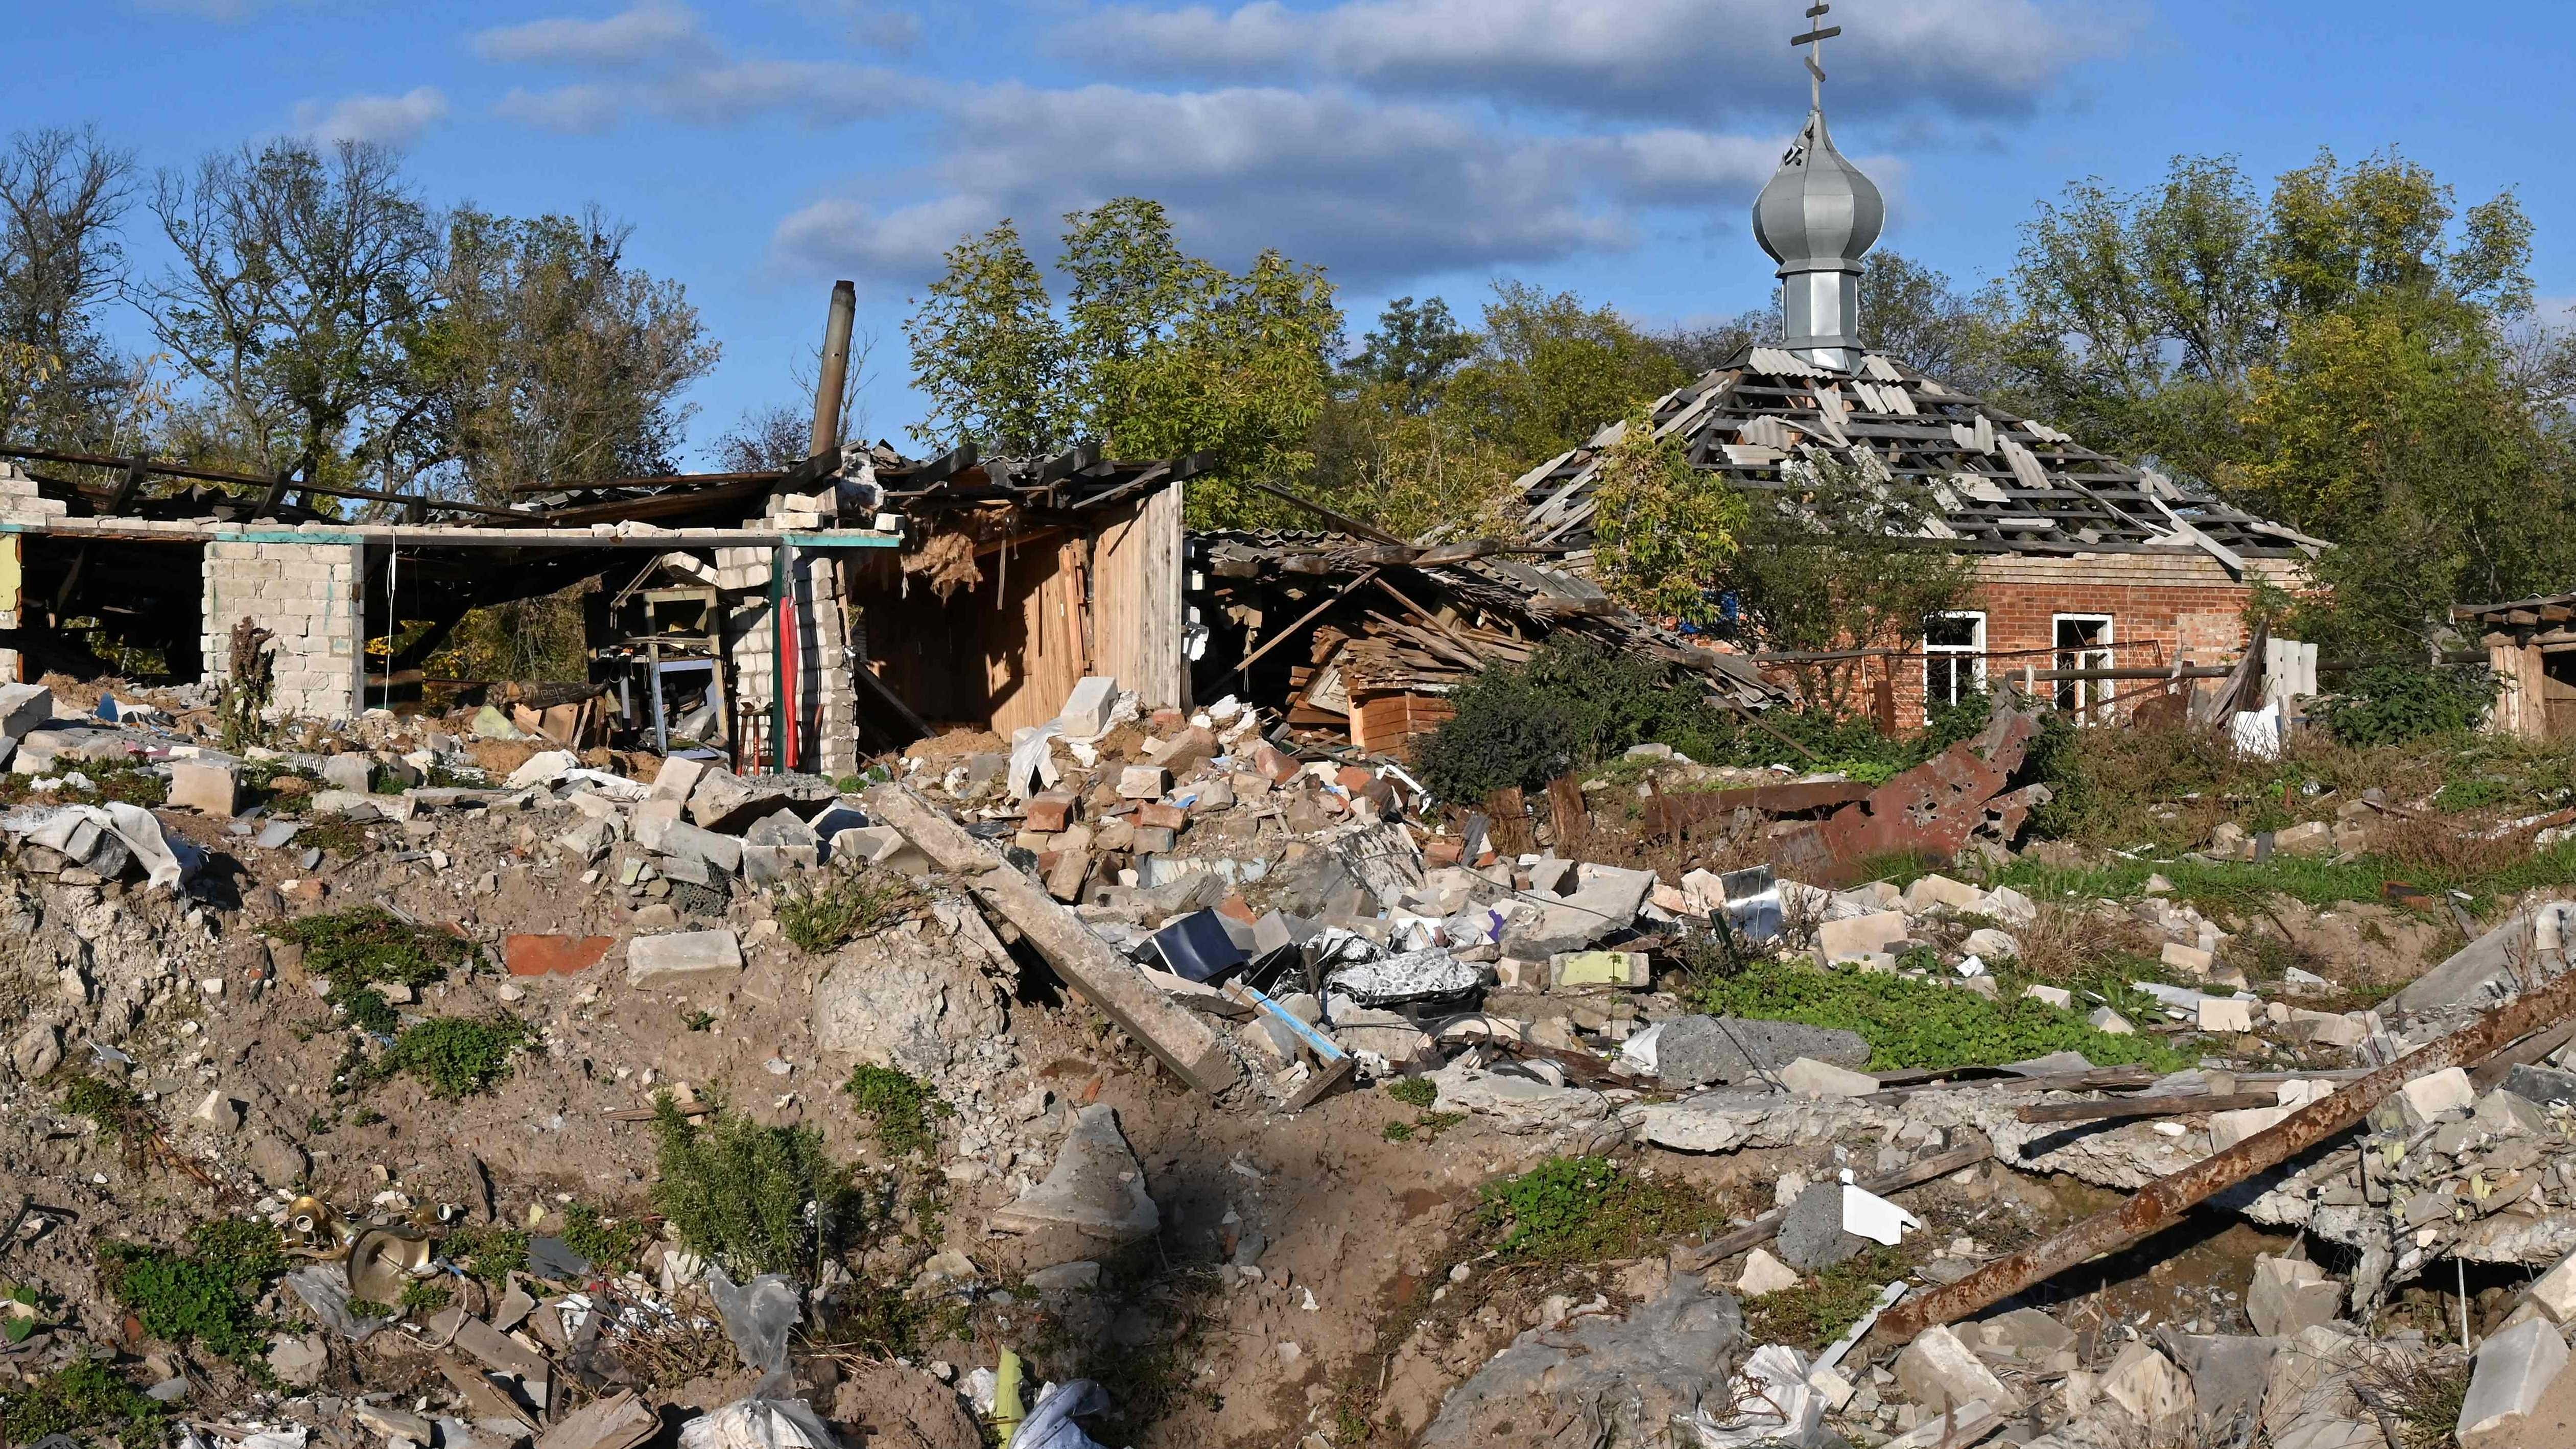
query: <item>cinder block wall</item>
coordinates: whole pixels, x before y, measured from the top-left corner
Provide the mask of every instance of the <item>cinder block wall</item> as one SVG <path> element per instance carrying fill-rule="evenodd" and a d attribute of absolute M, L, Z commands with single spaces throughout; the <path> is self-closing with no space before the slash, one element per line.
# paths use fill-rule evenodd
<path fill-rule="evenodd" d="M 799 770 L 837 776 L 855 773 L 859 765 L 856 703 L 842 574 L 835 551 L 798 552 L 789 573 L 794 594 L 798 676 L 795 705 Z M 724 627 L 737 704 L 760 715 L 759 737 L 764 739 L 775 698 L 777 632 L 766 597 L 774 556 L 768 548 L 717 549 L 718 586 L 759 592 L 729 612 Z"/>
<path fill-rule="evenodd" d="M 362 545 L 346 543 L 213 542 L 205 546 L 203 656 L 209 685 L 229 675 L 231 630 L 245 616 L 273 633 L 275 705 L 283 713 L 344 722 L 356 718 L 360 702 Z"/>

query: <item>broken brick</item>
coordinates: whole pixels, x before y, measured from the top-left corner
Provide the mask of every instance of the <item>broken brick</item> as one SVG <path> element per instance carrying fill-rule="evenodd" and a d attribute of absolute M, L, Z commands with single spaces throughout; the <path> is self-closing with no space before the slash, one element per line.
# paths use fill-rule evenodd
<path fill-rule="evenodd" d="M 599 963 L 616 942 L 613 937 L 554 934 L 513 933 L 504 937 L 503 952 L 506 968 L 512 976 L 532 976 L 578 973 Z"/>
<path fill-rule="evenodd" d="M 1024 824 L 1025 829 L 1032 832 L 1051 834 L 1065 830 L 1071 822 L 1078 807 L 1077 796 L 1065 791 L 1047 791 L 1033 796 L 1027 803 Z"/>

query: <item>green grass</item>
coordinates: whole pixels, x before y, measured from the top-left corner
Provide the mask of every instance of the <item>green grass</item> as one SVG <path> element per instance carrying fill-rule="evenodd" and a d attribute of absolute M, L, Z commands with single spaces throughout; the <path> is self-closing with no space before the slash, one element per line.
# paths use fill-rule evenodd
<path fill-rule="evenodd" d="M 64 1111 L 88 1118 L 96 1124 L 104 1135 L 119 1140 L 147 1113 L 139 1094 L 120 1083 L 113 1083 L 99 1077 L 84 1074 L 72 1078 L 62 1103 Z"/>
<path fill-rule="evenodd" d="M 601 1268 L 622 1269 L 633 1267 L 652 1236 L 645 1224 L 629 1219 L 611 1219 L 589 1204 L 575 1203 L 565 1209 L 566 1226 L 556 1235 L 575 1252 Z"/>
<path fill-rule="evenodd" d="M 2069 869 L 2046 866 L 2028 855 L 2014 861 L 1993 882 L 2012 887 L 2038 900 L 2077 898 L 2130 899 L 2141 893 L 2150 875 L 2163 874 L 2174 886 L 2173 898 L 2214 916 L 2222 912 L 2240 918 L 2260 911 L 2269 897 L 2288 897 L 2316 907 L 2383 900 L 2383 886 L 2392 879 L 2431 890 L 2460 889 L 2470 893 L 2473 909 L 2526 890 L 2576 883 L 2576 841 L 2563 841 L 2492 874 L 2452 880 L 2435 871 L 2397 868 L 2377 856 L 2361 855 L 2346 861 L 2277 855 L 2265 862 L 2144 861 L 2116 859 L 2096 868 Z"/>
<path fill-rule="evenodd" d="M 792 883 L 779 900 L 777 916 L 782 934 L 806 954 L 826 954 L 853 939 L 898 921 L 913 903 L 910 887 L 890 876 L 862 870 L 835 870 L 818 881 Z"/>
<path fill-rule="evenodd" d="M 1727 1215 L 1717 1204 L 1686 1186 L 1668 1179 L 1649 1180 L 1623 1170 L 1603 1157 L 1553 1157 L 1527 1172 L 1489 1182 L 1480 1187 L 1482 1221 L 1503 1233 L 1495 1249 L 1505 1256 L 1562 1264 L 1583 1263 L 1638 1256 L 1654 1241 L 1681 1237 L 1723 1226 Z"/>
<path fill-rule="evenodd" d="M 84 1356 L 36 1380 L 0 1394 L 0 1441 L 23 1446 L 57 1433 L 87 1442 L 100 1432 L 133 1449 L 158 1449 L 166 1437 L 166 1407 L 144 1395 L 101 1359 Z"/>
<path fill-rule="evenodd" d="M 953 1116 L 955 1110 L 937 1096 L 929 1083 L 897 1069 L 864 1064 L 855 1068 L 843 1087 L 858 1112 L 872 1121 L 878 1141 L 888 1154 L 899 1157 L 935 1147 L 934 1118 Z"/>
<path fill-rule="evenodd" d="M 1448 1112 L 1425 1112 L 1419 1114 L 1413 1122 L 1390 1121 L 1383 1126 L 1382 1133 L 1384 1140 L 1391 1142 L 1411 1142 L 1418 1136 L 1425 1142 L 1435 1141 L 1446 1131 L 1464 1122 L 1466 1118 L 1465 1114 Z"/>
<path fill-rule="evenodd" d="M 2071 1049 L 2098 1065 L 2142 1064 L 2168 1071 L 2190 1065 L 2191 1058 L 2146 1035 L 2112 1036 L 2092 1027 L 2080 1013 L 2009 995 L 1996 1000 L 1938 979 L 1920 980 L 1883 973 L 1836 971 L 1778 962 L 1754 965 L 1731 979 L 1701 983 L 1693 992 L 1695 1007 L 1711 1014 L 1786 1021 L 1856 1032 L 1871 1045 L 1871 1070 L 2001 1065 Z"/>
<path fill-rule="evenodd" d="M 446 1309 L 453 1301 L 453 1290 L 445 1284 L 426 1281 L 415 1281 L 405 1285 L 400 1294 L 396 1306 L 401 1313 L 424 1320 Z"/>
<path fill-rule="evenodd" d="M 442 1256 L 464 1268 L 468 1275 L 487 1285 L 497 1286 L 505 1283 L 510 1272 L 524 1270 L 527 1264 L 529 1235 L 524 1229 L 504 1226 L 467 1227 L 450 1233 L 440 1246 Z"/>
<path fill-rule="evenodd" d="M 1426 1110 L 1435 1105 L 1437 1098 L 1437 1086 L 1429 1077 L 1403 1077 L 1387 1083 L 1384 1089 L 1387 1095 L 1397 1102 Z"/>
<path fill-rule="evenodd" d="M 810 1128 L 762 1125 L 719 1109 L 697 1124 L 680 1115 L 669 1093 L 657 1099 L 658 1175 L 651 1198 L 685 1248 L 721 1264 L 740 1278 L 768 1271 L 805 1275 L 852 1238 L 862 1223 L 863 1202 L 846 1168 L 827 1157 L 820 1136 Z"/>
<path fill-rule="evenodd" d="M 438 1017 L 402 1031 L 381 1064 L 384 1072 L 408 1071 L 440 1099 L 455 1100 L 487 1091 L 511 1074 L 510 1055 L 531 1040 L 528 1026 L 503 1013 L 490 1018 Z"/>
<path fill-rule="evenodd" d="M 275 1230 L 255 1221 L 224 1219 L 199 1225 L 186 1249 L 164 1249 L 124 1243 L 106 1243 L 99 1252 L 101 1278 L 111 1294 L 133 1312 L 152 1337 L 175 1344 L 195 1344 L 210 1353 L 247 1365 L 264 1349 L 263 1324 L 253 1304 L 260 1285 L 287 1267 Z"/>
<path fill-rule="evenodd" d="M 1811 1276 L 1796 1287 L 1742 1300 L 1745 1324 L 1751 1342 L 1785 1344 L 1813 1353 L 1835 1340 L 1875 1304 L 1884 1285 L 1910 1270 L 1909 1256 L 1900 1249 L 1873 1244 L 1853 1257 Z"/>
<path fill-rule="evenodd" d="M 444 980 L 451 971 L 463 967 L 471 957 L 472 945 L 448 931 L 411 924 L 378 907 L 364 906 L 338 912 L 310 915 L 269 928 L 269 935 L 304 946 L 303 969 L 334 981 L 379 982 L 421 988 Z"/>

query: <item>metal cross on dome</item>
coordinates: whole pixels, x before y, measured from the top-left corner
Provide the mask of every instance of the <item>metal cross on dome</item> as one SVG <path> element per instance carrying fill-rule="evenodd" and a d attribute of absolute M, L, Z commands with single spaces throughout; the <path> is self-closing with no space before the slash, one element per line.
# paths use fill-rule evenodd
<path fill-rule="evenodd" d="M 1830 11 L 1831 5 L 1820 0 L 1804 11 L 1811 28 L 1790 41 L 1793 49 L 1804 44 L 1810 48 L 1804 63 L 1811 76 L 1811 107 L 1821 110 L 1821 87 L 1827 75 L 1820 63 L 1821 43 L 1842 33 L 1841 26 L 1822 26 L 1817 23 Z"/>

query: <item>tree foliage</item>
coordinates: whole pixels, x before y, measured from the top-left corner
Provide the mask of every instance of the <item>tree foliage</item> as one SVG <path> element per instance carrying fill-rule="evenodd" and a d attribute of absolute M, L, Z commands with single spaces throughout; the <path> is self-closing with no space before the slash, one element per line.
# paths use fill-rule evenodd
<path fill-rule="evenodd" d="M 424 404 L 425 462 L 452 469 L 463 490 L 488 501 L 506 501 L 514 483 L 568 488 L 606 479 L 675 471 L 689 410 L 679 394 L 712 367 L 718 354 L 678 283 L 659 280 L 626 265 L 623 252 L 633 229 L 598 212 L 513 220 L 467 206 L 449 218 L 444 262 L 434 282 L 438 307 L 407 340 Z"/>
<path fill-rule="evenodd" d="M 1743 495 L 1720 479 L 1692 468 L 1677 437 L 1658 437 L 1642 409 L 1625 419 L 1620 438 L 1602 457 L 1595 495 L 1596 569 L 1601 584 L 1616 599 L 1643 614 L 1702 625 L 1715 621 L 1717 592 L 1727 582 L 1749 510 Z"/>
<path fill-rule="evenodd" d="M 215 421 L 240 458 L 263 471 L 286 471 L 305 481 L 333 481 L 394 458 L 427 408 L 410 345 L 432 310 L 439 242 L 424 204 L 400 176 L 396 153 L 371 143 L 339 142 L 326 152 L 296 138 L 209 156 L 192 171 L 164 171 L 150 202 L 175 261 L 134 293 L 161 343 L 215 400 Z"/>
<path fill-rule="evenodd" d="M 1247 482 L 1296 483 L 1312 469 L 1311 436 L 1328 394 L 1328 371 L 1341 337 L 1341 315 L 1322 271 L 1265 250 L 1240 274 L 1180 250 L 1161 204 L 1132 196 L 1066 215 L 1060 268 L 1068 282 L 1060 314 L 1041 271 L 1010 222 L 960 242 L 906 324 L 915 385 L 932 403 L 914 438 L 943 448 L 971 438 L 989 452 L 1022 455 L 1047 452 L 1082 437 L 1097 439 L 1113 457 L 1211 455 L 1212 469 L 1189 485 L 1193 521 L 1219 524 L 1270 511 Z"/>

